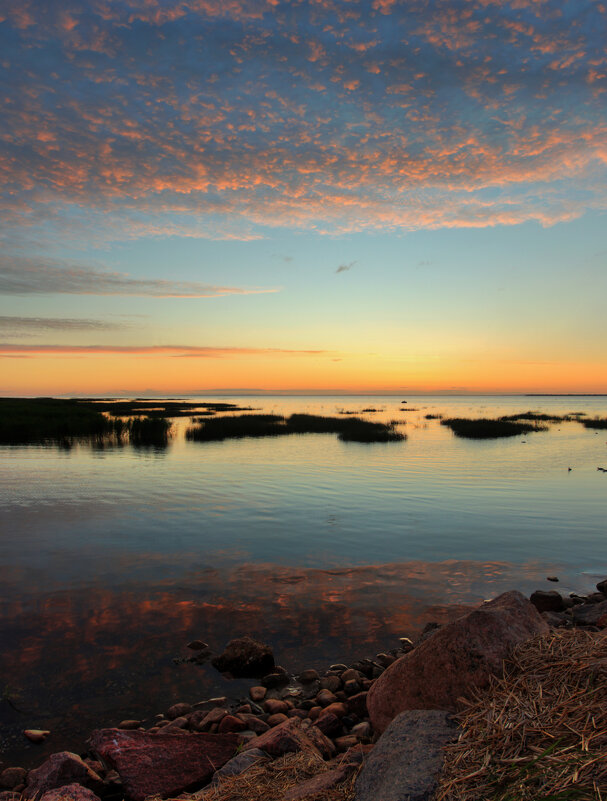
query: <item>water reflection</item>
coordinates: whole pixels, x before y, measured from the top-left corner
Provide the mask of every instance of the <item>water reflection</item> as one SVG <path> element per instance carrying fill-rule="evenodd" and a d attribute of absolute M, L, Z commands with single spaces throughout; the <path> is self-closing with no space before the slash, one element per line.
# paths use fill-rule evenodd
<path fill-rule="evenodd" d="M 194 702 L 210 695 L 227 694 L 235 699 L 245 694 L 249 682 L 227 682 L 210 666 L 172 661 L 191 654 L 184 646 L 190 639 L 201 638 L 219 652 L 229 638 L 247 633 L 272 644 L 278 661 L 293 672 L 305 667 L 323 667 L 334 661 L 348 661 L 396 646 L 399 636 L 414 636 L 430 620 L 447 622 L 467 607 L 512 586 L 532 587 L 537 580 L 538 566 L 519 567 L 501 562 L 452 561 L 437 563 L 419 562 L 327 569 L 304 569 L 262 564 L 190 572 L 178 583 L 127 585 L 112 590 L 98 586 L 83 590 L 45 594 L 42 588 L 29 603 L 17 598 L 5 600 L 0 634 L 4 645 L 0 663 L 5 695 L 0 703 L 3 760 L 36 765 L 44 754 L 65 748 L 80 751 L 88 732 L 99 725 L 112 725 L 124 718 L 147 718 L 178 700 Z M 20 731 L 28 726 L 51 729 L 52 735 L 42 747 L 25 743 Z"/>

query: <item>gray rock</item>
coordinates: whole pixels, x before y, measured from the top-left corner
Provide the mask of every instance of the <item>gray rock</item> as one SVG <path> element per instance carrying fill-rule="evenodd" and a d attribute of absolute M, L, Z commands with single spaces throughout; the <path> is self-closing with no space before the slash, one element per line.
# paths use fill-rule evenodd
<path fill-rule="evenodd" d="M 572 611 L 574 623 L 580 625 L 593 625 L 597 623 L 599 619 L 607 614 L 607 600 L 599 603 L 594 603 L 575 606 Z"/>
<path fill-rule="evenodd" d="M 607 579 L 604 579 L 596 584 L 596 587 L 598 591 L 607 596 Z"/>
<path fill-rule="evenodd" d="M 443 746 L 456 737 L 456 727 L 451 721 L 447 712 L 440 710 L 408 710 L 395 717 L 369 754 L 355 785 L 354 801 L 430 801 L 437 787 L 437 778 L 443 763 Z"/>
<path fill-rule="evenodd" d="M 556 591 L 550 591 L 536 590 L 530 597 L 531 603 L 537 608 L 539 612 L 559 612 L 563 610 L 563 600 L 560 594 Z"/>
<path fill-rule="evenodd" d="M 240 775 L 253 765 L 261 761 L 268 761 L 270 757 L 262 750 L 257 748 L 253 748 L 247 751 L 244 751 L 236 755 L 214 774 L 211 784 L 211 786 L 215 786 L 220 783 L 223 778 Z"/>

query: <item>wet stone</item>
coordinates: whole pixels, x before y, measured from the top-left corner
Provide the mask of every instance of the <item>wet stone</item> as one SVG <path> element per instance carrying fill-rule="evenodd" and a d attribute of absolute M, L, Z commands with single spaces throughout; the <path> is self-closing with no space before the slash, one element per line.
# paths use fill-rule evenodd
<path fill-rule="evenodd" d="M 262 686 L 254 686 L 249 689 L 249 694 L 252 700 L 256 702 L 262 701 L 266 696 L 267 692 L 267 688 Z"/>

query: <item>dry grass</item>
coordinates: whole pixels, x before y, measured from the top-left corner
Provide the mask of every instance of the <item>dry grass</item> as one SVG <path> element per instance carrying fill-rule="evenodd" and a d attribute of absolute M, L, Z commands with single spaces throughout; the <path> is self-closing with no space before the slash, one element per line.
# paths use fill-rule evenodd
<path fill-rule="evenodd" d="M 318 774 L 324 773 L 336 767 L 336 763 L 326 763 L 320 757 L 310 753 L 300 752 L 287 754 L 270 762 L 261 762 L 253 766 L 240 775 L 223 779 L 217 787 L 204 789 L 188 796 L 181 795 L 179 799 L 189 799 L 193 801 L 281 801 L 288 790 Z M 354 801 L 354 783 L 358 771 L 354 771 L 345 781 L 333 788 L 324 792 L 306 796 L 305 801 Z"/>
<path fill-rule="evenodd" d="M 491 687 L 467 704 L 458 719 L 463 730 L 458 741 L 449 747 L 437 801 L 587 801 L 607 801 L 607 634 L 574 629 L 556 631 L 530 641 L 517 650 L 503 677 L 494 679 Z"/>

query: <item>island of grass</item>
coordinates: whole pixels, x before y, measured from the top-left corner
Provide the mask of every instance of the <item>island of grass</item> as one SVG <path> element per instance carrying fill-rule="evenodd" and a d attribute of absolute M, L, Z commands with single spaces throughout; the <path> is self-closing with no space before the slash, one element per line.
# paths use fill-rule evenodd
<path fill-rule="evenodd" d="M 295 434 L 318 433 L 327 433 L 336 434 L 341 441 L 364 443 L 402 441 L 406 439 L 405 435 L 397 431 L 395 422 L 385 423 L 373 422 L 354 417 L 345 419 L 341 418 L 300 414 L 294 414 L 288 417 L 268 414 L 253 414 L 216 417 L 203 421 L 198 425 L 187 429 L 186 436 L 188 440 L 201 442 L 218 441 L 234 438 L 255 437 L 271 437 Z"/>
<path fill-rule="evenodd" d="M 129 443 L 140 446 L 149 445 L 167 445 L 172 425 L 163 417 L 136 417 L 126 420 L 104 414 L 95 401 L 47 398 L 0 398 L 0 444 L 11 445 L 38 444 L 52 444 L 71 448 L 77 441 L 101 445 L 121 445 Z"/>
<path fill-rule="evenodd" d="M 607 418 L 601 418 L 597 417 L 595 418 L 580 420 L 578 421 L 585 427 L 591 429 L 607 429 Z"/>
<path fill-rule="evenodd" d="M 441 424 L 450 428 L 456 436 L 471 439 L 489 439 L 515 436 L 532 432 L 548 430 L 548 427 L 537 422 L 523 422 L 503 418 L 495 419 L 481 418 L 477 419 L 461 418 L 449 418 L 441 420 Z"/>

